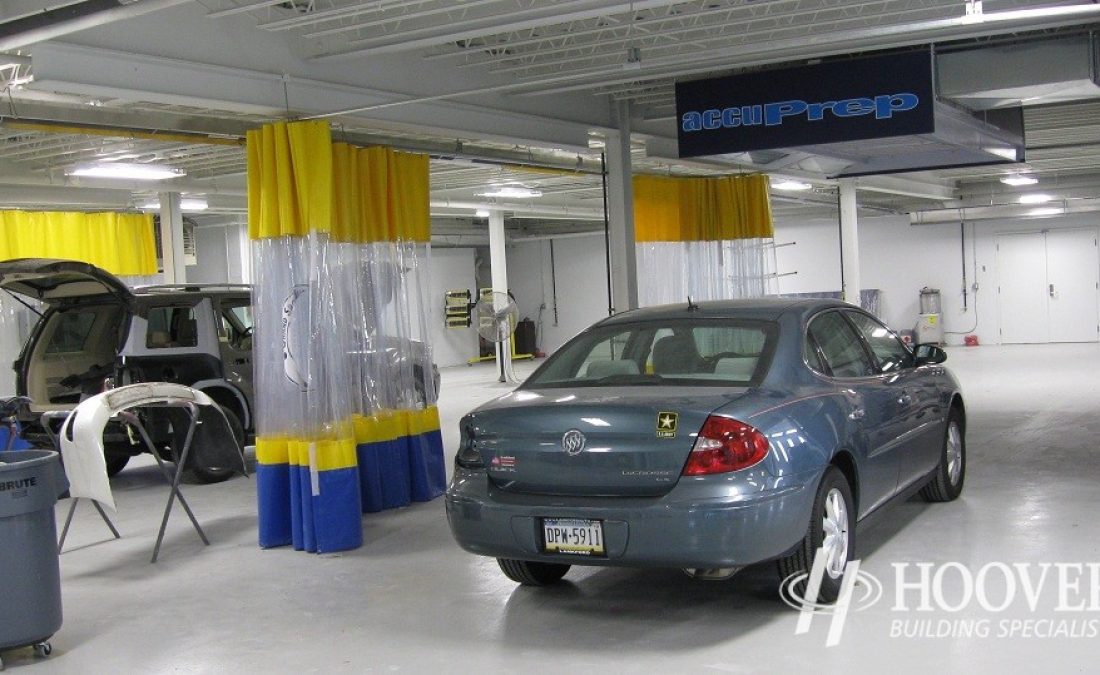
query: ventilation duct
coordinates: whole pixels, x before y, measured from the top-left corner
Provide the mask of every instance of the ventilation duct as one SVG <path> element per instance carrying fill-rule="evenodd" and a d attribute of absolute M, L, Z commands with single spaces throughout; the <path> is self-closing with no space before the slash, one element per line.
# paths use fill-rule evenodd
<path fill-rule="evenodd" d="M 940 96 L 975 110 L 987 110 L 1007 107 L 1059 103 L 1100 97 L 1097 62 L 1097 40 L 1092 34 L 941 54 L 937 56 L 938 92 Z"/>
<path fill-rule="evenodd" d="M 799 147 L 793 150 L 830 158 L 843 167 L 831 173 L 834 178 L 894 173 L 910 171 L 1021 162 L 1025 161 L 1022 108 L 1015 108 L 974 113 L 938 100 L 934 105 L 934 129 L 933 133 Z"/>
<path fill-rule="evenodd" d="M 676 83 L 679 157 L 686 158 L 784 149 L 787 154 L 816 156 L 826 175 L 837 178 L 1024 161 L 1023 118 L 1020 108 L 975 113 L 959 105 L 943 101 L 934 78 L 934 59 L 930 48 L 822 62 Z"/>
<path fill-rule="evenodd" d="M 34 13 L 0 24 L 0 51 L 13 50 L 76 32 L 186 3 L 192 0 L 84 0 L 75 3 Z"/>

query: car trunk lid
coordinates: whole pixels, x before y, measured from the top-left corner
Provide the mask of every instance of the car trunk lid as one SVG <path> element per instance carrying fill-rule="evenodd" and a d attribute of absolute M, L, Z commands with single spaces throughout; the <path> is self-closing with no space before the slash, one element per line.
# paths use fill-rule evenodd
<path fill-rule="evenodd" d="M 474 412 L 464 433 L 470 434 L 485 463 L 492 482 L 507 491 L 559 495 L 628 496 L 658 496 L 666 493 L 676 484 L 698 432 L 709 414 L 744 393 L 746 388 L 715 388 L 711 393 L 696 387 L 598 387 L 566 390 L 515 391 Z"/>

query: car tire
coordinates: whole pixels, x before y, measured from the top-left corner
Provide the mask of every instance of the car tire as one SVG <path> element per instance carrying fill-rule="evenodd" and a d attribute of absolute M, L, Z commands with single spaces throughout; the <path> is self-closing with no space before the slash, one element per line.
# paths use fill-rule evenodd
<path fill-rule="evenodd" d="M 131 444 L 123 442 L 121 443 L 106 443 L 104 452 L 107 474 L 109 477 L 113 477 L 122 471 L 127 465 L 132 455 L 130 451 Z"/>
<path fill-rule="evenodd" d="M 564 564 L 532 562 L 512 559 L 498 558 L 497 561 L 502 571 L 509 579 L 526 586 L 543 586 L 553 584 L 561 580 L 570 568 L 570 565 Z"/>
<path fill-rule="evenodd" d="M 197 466 L 194 461 L 195 454 L 190 456 L 188 462 L 188 471 L 193 481 L 202 484 L 211 484 L 223 482 L 232 477 L 237 470 L 233 467 L 220 467 L 214 468 Z M 243 448 L 245 440 L 245 435 L 243 427 L 237 415 L 229 408 L 221 407 L 233 435 L 236 439 L 239 447 Z"/>
<path fill-rule="evenodd" d="M 933 477 L 921 490 L 920 494 L 927 502 L 944 502 L 953 501 L 961 494 L 965 480 L 966 459 L 965 436 L 958 412 L 951 410 L 944 433 L 943 446 L 941 450 L 940 460 Z"/>
<path fill-rule="evenodd" d="M 854 556 L 856 541 L 856 512 L 851 487 L 843 473 L 837 467 L 831 466 L 825 470 L 814 500 L 810 522 L 804 537 L 793 552 L 777 561 L 778 569 L 781 580 L 781 590 L 791 594 L 795 600 L 803 599 L 807 602 L 834 602 L 839 595 L 847 564 Z M 836 541 L 837 533 L 831 541 L 837 546 L 827 562 L 826 572 L 823 576 L 817 598 L 805 598 L 807 583 L 817 552 L 826 544 L 826 527 L 843 536 L 841 541 Z M 847 524 L 841 528 L 837 528 L 838 521 Z M 802 579 L 792 580 L 796 575 L 802 575 Z"/>

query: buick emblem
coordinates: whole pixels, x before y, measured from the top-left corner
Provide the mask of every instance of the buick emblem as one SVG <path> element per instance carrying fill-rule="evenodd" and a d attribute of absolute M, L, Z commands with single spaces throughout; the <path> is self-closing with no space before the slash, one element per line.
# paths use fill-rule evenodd
<path fill-rule="evenodd" d="M 575 429 L 573 429 L 566 432 L 563 436 L 561 442 L 562 449 L 570 456 L 574 456 L 583 451 L 586 443 L 586 438 L 582 432 Z"/>

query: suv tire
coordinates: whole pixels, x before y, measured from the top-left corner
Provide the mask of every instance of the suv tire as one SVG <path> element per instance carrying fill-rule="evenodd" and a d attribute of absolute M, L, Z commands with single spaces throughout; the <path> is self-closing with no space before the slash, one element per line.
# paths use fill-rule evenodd
<path fill-rule="evenodd" d="M 202 484 L 211 484 L 223 482 L 232 477 L 238 470 L 233 467 L 201 467 L 195 464 L 194 459 L 195 455 L 193 454 L 189 457 L 187 470 L 194 482 Z M 219 406 L 227 421 L 238 446 L 243 449 L 245 438 L 243 427 L 238 417 L 231 409 Z"/>
<path fill-rule="evenodd" d="M 104 444 L 104 453 L 106 464 L 107 476 L 113 477 L 122 471 L 127 465 L 132 455 L 130 450 L 131 444 L 127 442 L 113 442 Z"/>

